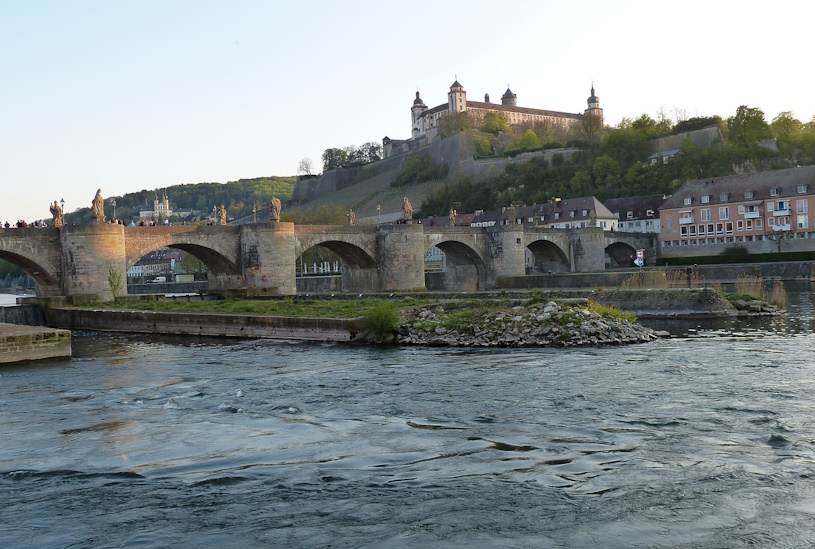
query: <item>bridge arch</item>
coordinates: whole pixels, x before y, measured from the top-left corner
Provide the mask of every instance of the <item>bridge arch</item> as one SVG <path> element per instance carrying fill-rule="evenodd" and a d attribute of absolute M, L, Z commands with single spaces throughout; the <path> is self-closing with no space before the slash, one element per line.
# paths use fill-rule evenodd
<path fill-rule="evenodd" d="M 425 282 L 427 288 L 451 291 L 473 291 L 485 288 L 488 278 L 487 265 L 482 255 L 471 245 L 453 237 L 448 239 L 441 237 L 432 239 L 431 244 L 425 248 L 425 256 L 434 246 L 444 253 L 444 262 L 442 275 L 427 274 Z"/>
<path fill-rule="evenodd" d="M 316 232 L 311 234 L 300 235 L 295 246 L 296 266 L 301 279 L 299 292 L 309 292 L 311 285 L 316 284 L 313 291 L 327 291 L 334 289 L 345 292 L 365 292 L 378 291 L 382 288 L 375 252 L 372 245 L 376 238 L 358 233 L 342 234 L 324 234 Z M 317 273 L 312 272 L 309 278 L 309 270 L 314 268 L 312 258 L 306 258 L 310 251 L 317 251 L 323 249 L 329 251 L 329 270 L 325 273 L 319 266 Z M 319 281 L 313 278 L 319 276 L 326 280 L 327 287 L 322 287 Z M 334 271 L 334 257 L 338 258 L 339 272 Z M 340 275 L 340 281 L 329 279 L 333 276 Z"/>
<path fill-rule="evenodd" d="M 35 281 L 36 287 L 36 294 L 39 296 L 56 296 L 61 294 L 61 288 L 57 273 L 49 272 L 48 268 L 28 257 L 8 251 L 0 250 L 0 259 L 7 261 L 21 270 Z"/>
<path fill-rule="evenodd" d="M 624 242 L 619 241 L 609 244 L 605 249 L 605 260 L 606 266 L 611 268 L 620 267 L 633 267 L 637 250 L 631 245 Z"/>
<path fill-rule="evenodd" d="M 569 258 L 564 251 L 556 243 L 546 239 L 537 239 L 527 243 L 527 248 L 532 256 L 531 267 L 532 273 L 566 273 L 572 271 L 572 266 Z"/>

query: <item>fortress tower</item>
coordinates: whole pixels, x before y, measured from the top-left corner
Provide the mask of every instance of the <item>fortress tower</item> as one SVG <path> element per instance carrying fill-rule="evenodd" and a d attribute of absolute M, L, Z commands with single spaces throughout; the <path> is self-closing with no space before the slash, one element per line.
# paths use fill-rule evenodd
<path fill-rule="evenodd" d="M 592 82 L 591 93 L 589 98 L 587 99 L 588 107 L 584 112 L 587 114 L 592 114 L 600 117 L 601 121 L 603 117 L 603 110 L 599 104 L 599 98 L 595 94 L 595 90 Z"/>

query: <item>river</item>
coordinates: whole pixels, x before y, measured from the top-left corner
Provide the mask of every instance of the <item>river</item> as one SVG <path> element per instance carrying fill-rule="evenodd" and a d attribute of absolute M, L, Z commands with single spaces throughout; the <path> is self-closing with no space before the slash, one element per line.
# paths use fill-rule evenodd
<path fill-rule="evenodd" d="M 750 322 L 733 320 L 653 323 L 675 337 L 643 345 L 616 348 L 476 350 L 433 348 L 369 348 L 340 345 L 75 333 L 73 358 L 0 368 L 0 541 L 3 547 L 293 547 L 440 548 L 533 547 L 807 547 L 815 545 L 815 347 L 810 292 L 796 293 L 787 318 Z"/>

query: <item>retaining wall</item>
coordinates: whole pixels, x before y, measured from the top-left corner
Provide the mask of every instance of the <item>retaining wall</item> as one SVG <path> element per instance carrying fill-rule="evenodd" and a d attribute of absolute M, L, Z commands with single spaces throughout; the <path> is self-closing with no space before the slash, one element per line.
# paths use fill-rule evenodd
<path fill-rule="evenodd" d="M 49 316 L 50 324 L 62 328 L 74 330 L 108 331 L 121 332 L 250 338 L 290 339 L 320 341 L 350 341 L 359 329 L 359 321 L 355 319 L 344 319 L 287 317 L 260 315 L 212 313 L 185 313 L 69 308 L 53 308 Z"/>
<path fill-rule="evenodd" d="M 71 333 L 66 330 L 15 325 L 11 324 L 0 324 L 0 363 L 9 363 L 71 356 Z"/>

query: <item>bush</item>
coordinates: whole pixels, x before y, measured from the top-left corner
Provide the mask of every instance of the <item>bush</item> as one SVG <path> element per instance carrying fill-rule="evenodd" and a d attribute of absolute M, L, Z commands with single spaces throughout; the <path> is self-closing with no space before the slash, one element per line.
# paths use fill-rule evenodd
<path fill-rule="evenodd" d="M 388 336 L 396 332 L 399 326 L 399 314 L 397 308 L 392 304 L 384 301 L 377 304 L 363 315 L 362 320 L 363 327 L 370 332 L 373 337 L 378 341 L 382 341 Z"/>
<path fill-rule="evenodd" d="M 443 179 L 447 175 L 449 168 L 447 164 L 434 164 L 432 157 L 428 154 L 424 154 L 408 159 L 405 163 L 405 167 L 402 173 L 397 176 L 391 185 L 395 187 L 402 186 L 414 183 L 419 183 L 436 179 Z"/>

